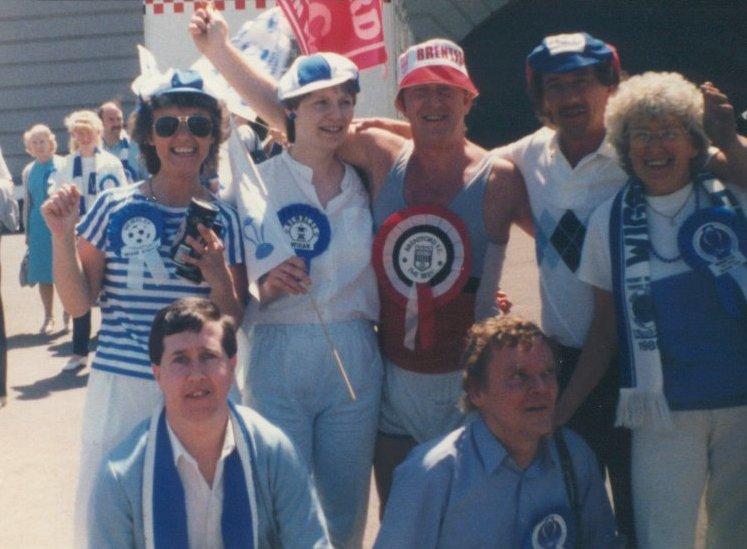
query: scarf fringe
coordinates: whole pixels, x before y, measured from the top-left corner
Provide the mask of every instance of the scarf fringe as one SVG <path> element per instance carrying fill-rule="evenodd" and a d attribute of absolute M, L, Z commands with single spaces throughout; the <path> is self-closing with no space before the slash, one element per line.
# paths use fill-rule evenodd
<path fill-rule="evenodd" d="M 617 409 L 615 426 L 633 429 L 640 428 L 644 426 L 658 430 L 671 430 L 673 426 L 669 406 L 663 393 L 656 391 L 648 391 L 644 392 L 639 389 L 627 388 L 621 388 Z"/>

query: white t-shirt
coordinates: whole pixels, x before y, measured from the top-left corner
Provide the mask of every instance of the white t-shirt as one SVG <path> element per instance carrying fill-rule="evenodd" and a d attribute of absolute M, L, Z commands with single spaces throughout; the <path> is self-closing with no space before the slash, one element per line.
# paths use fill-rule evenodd
<path fill-rule="evenodd" d="M 555 130 L 544 127 L 518 141 L 495 150 L 494 153 L 513 162 L 521 172 L 527 188 L 535 227 L 536 250 L 539 269 L 542 306 L 542 326 L 546 333 L 564 345 L 579 348 L 583 346 L 592 316 L 593 295 L 591 288 L 577 278 L 576 274 L 581 258 L 589 218 L 594 209 L 616 193 L 625 183 L 627 176 L 618 164 L 617 157 L 611 145 L 605 141 L 595 152 L 588 155 L 572 168 L 560 149 Z"/>
<path fill-rule="evenodd" d="M 666 196 L 646 196 L 647 206 L 646 210 L 650 242 L 657 253 L 664 258 L 671 259 L 680 256 L 677 241 L 679 229 L 687 218 L 696 210 L 696 199 L 692 183 Z M 614 200 L 614 196 L 598 208 L 593 214 L 589 222 L 589 232 L 584 249 L 582 261 L 578 273 L 579 279 L 591 285 L 610 292 L 613 290 L 609 236 L 611 210 Z M 663 262 L 652 253 L 649 262 L 651 280 L 658 280 L 692 270 L 681 258 L 674 262 Z M 747 193 L 742 189 L 726 185 L 743 208 L 747 208 Z M 710 202 L 703 189 L 699 189 L 698 200 L 701 208 L 708 206 Z M 674 225 L 666 216 L 673 216 L 681 206 L 682 210 L 673 219 Z"/>
<path fill-rule="evenodd" d="M 331 234 L 328 249 L 312 259 L 309 275 L 312 281 L 309 291 L 315 298 L 325 321 L 330 322 L 364 318 L 377 322 L 379 314 L 378 290 L 371 260 L 373 236 L 373 227 L 368 195 L 358 175 L 351 166 L 346 165 L 340 193 L 322 207 L 312 182 L 313 170 L 293 159 L 286 151 L 258 165 L 258 169 L 272 197 L 274 206 L 281 212 L 286 206 L 301 204 L 311 206 L 323 214 L 329 222 Z M 313 324 L 319 322 L 307 295 L 285 295 L 264 306 L 253 300 L 247 308 L 246 317 L 251 323 L 268 324 Z M 289 220 L 286 232 L 295 233 L 293 222 Z"/>

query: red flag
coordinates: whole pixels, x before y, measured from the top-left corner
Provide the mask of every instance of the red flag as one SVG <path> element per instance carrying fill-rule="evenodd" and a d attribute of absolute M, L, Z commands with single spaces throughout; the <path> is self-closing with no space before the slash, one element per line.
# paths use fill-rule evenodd
<path fill-rule="evenodd" d="M 276 0 L 292 27 L 303 53 L 308 54 L 320 51 L 329 51 L 338 53 L 352 60 L 360 70 L 387 62 L 387 56 L 384 39 L 381 0 Z"/>

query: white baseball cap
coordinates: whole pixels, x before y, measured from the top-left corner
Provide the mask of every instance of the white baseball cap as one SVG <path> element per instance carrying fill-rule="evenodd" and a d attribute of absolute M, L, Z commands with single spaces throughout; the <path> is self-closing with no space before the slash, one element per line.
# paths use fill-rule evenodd
<path fill-rule="evenodd" d="M 360 92 L 358 68 L 352 61 L 338 54 L 330 52 L 320 52 L 309 55 L 299 56 L 278 82 L 278 99 L 281 101 L 322 89 L 332 87 L 348 81 L 354 82 L 356 92 Z"/>
<path fill-rule="evenodd" d="M 460 88 L 469 92 L 475 98 L 479 93 L 468 74 L 465 63 L 464 53 L 461 47 L 449 40 L 441 38 L 437 38 L 409 47 L 398 59 L 398 90 L 422 84 L 443 84 Z"/>

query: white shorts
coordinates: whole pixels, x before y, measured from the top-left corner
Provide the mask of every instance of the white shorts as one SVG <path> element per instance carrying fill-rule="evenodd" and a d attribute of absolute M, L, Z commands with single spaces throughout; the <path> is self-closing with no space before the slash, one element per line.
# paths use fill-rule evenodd
<path fill-rule="evenodd" d="M 379 431 L 387 435 L 410 436 L 420 443 L 445 434 L 460 426 L 464 421 L 465 416 L 458 405 L 462 394 L 462 380 L 463 374 L 462 370 L 441 374 L 425 374 L 402 369 L 389 360 L 385 360 L 385 373 L 379 425 Z"/>

